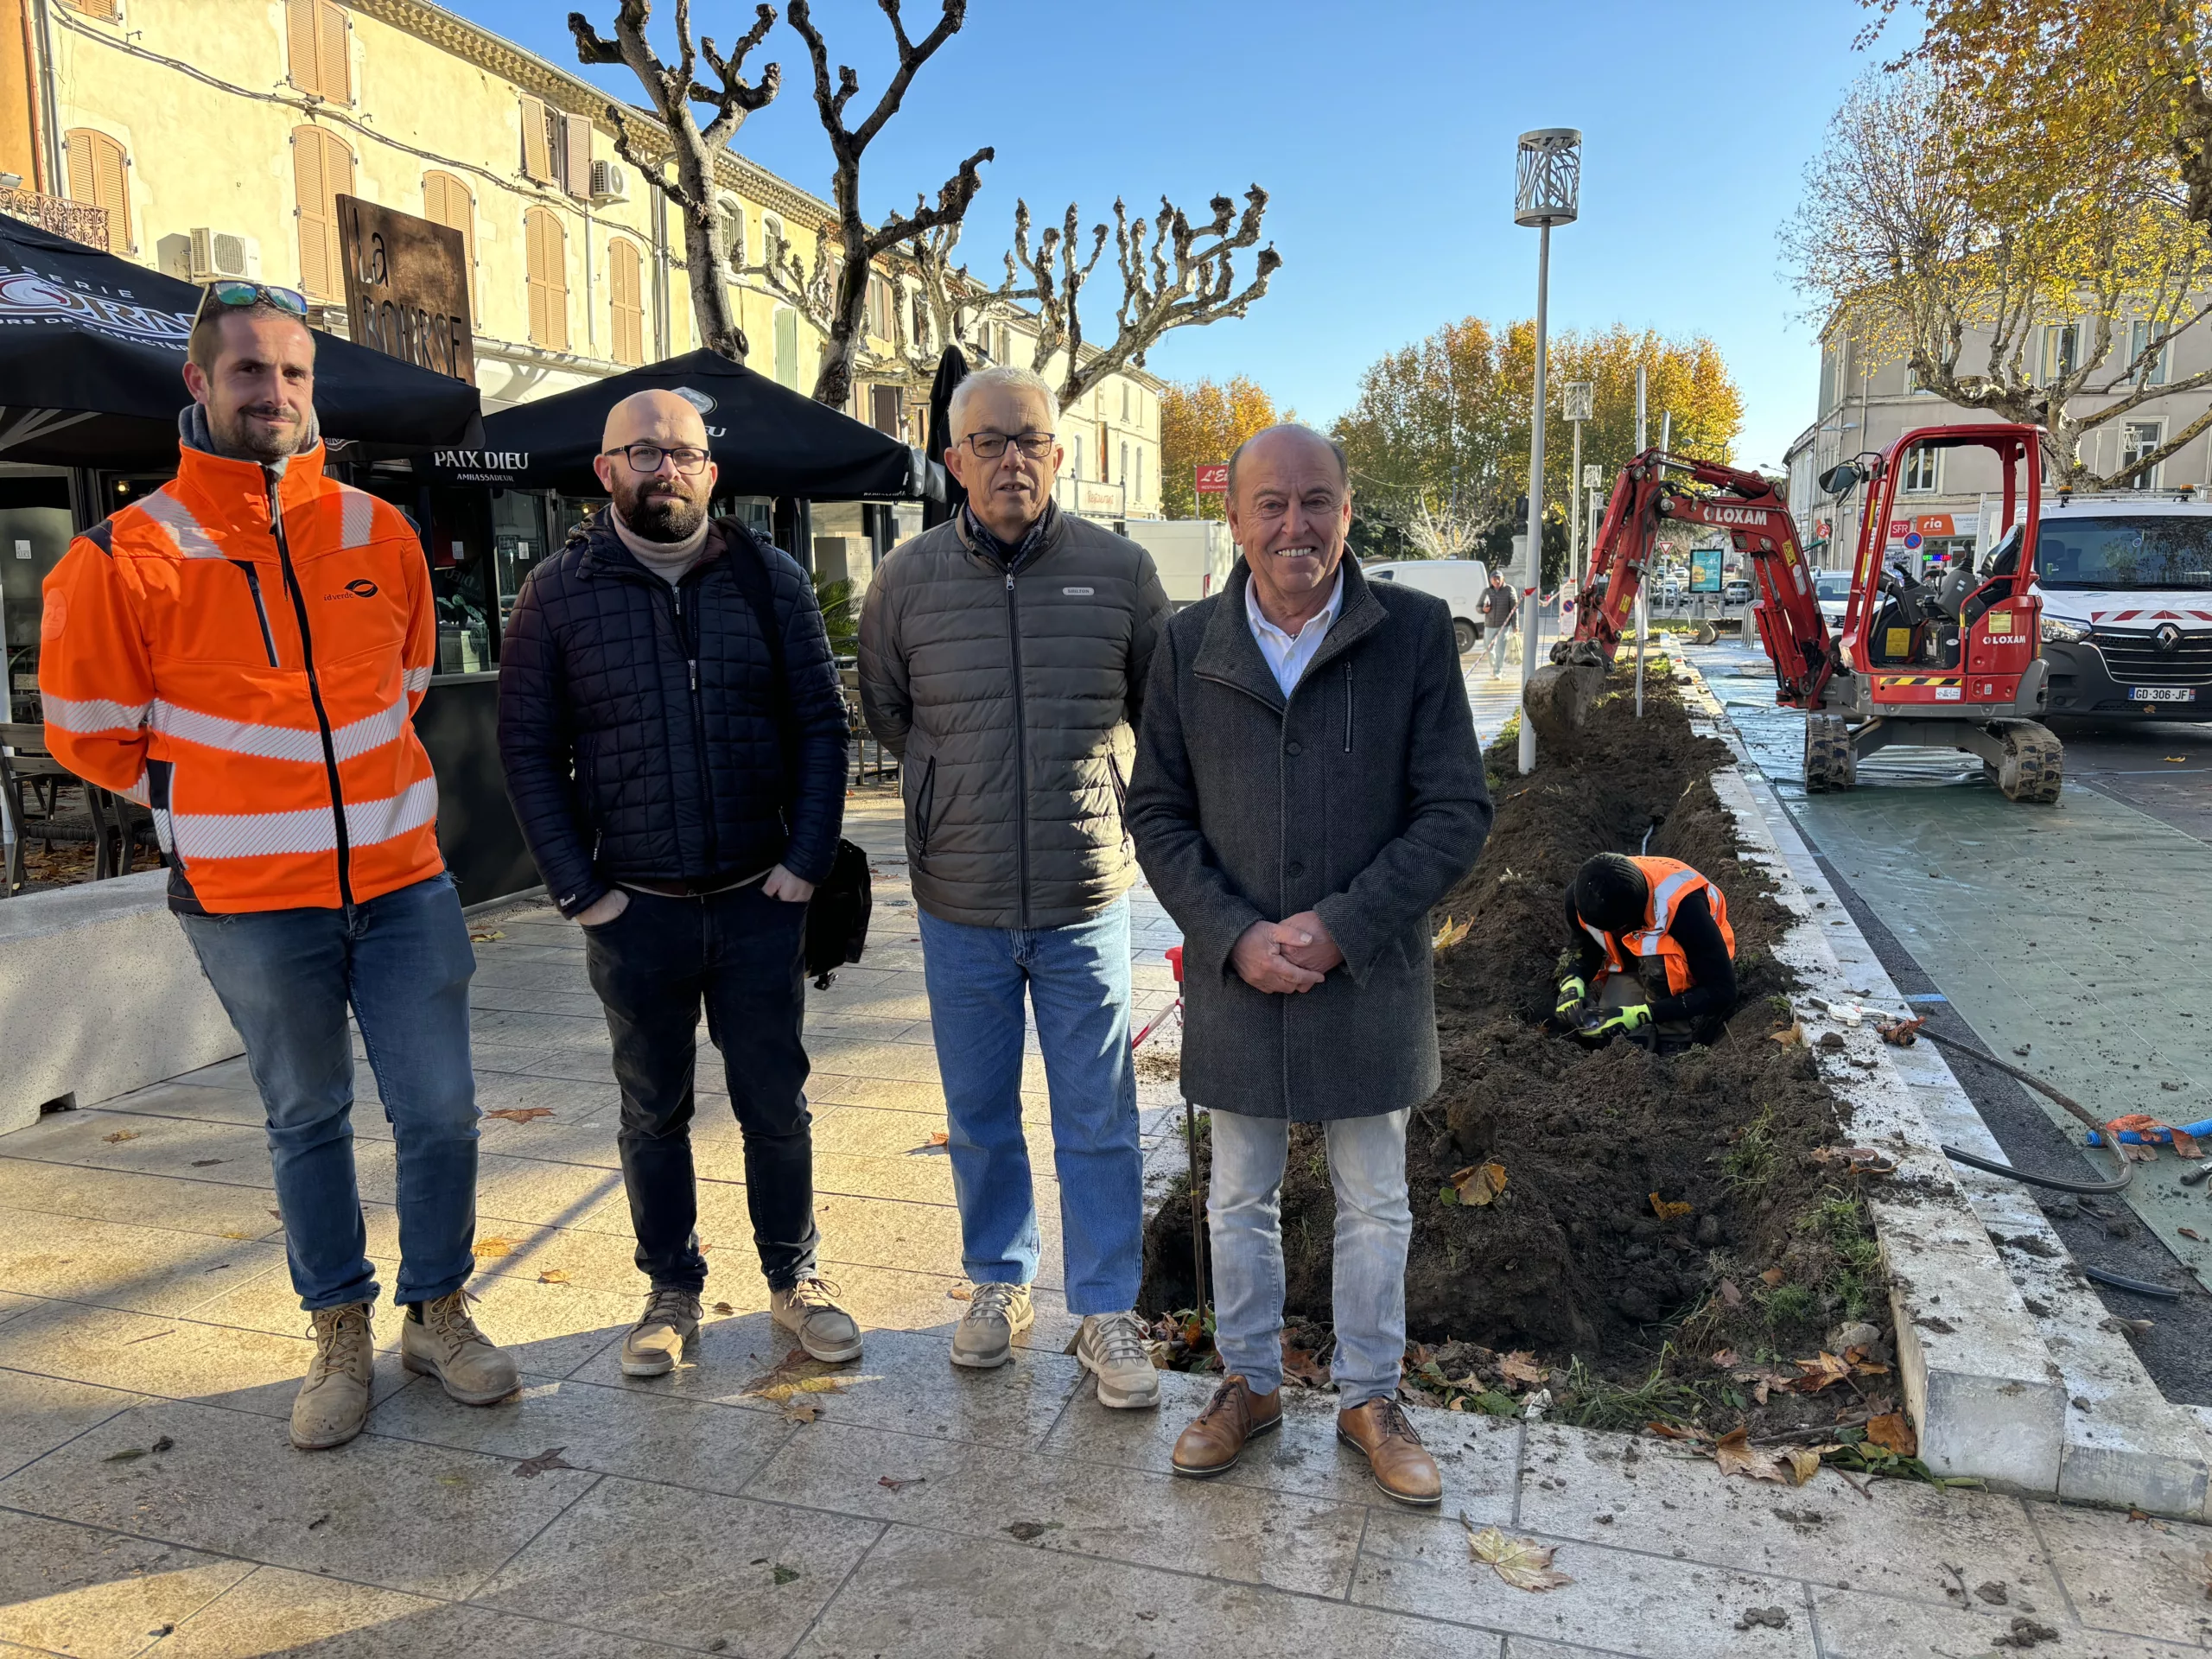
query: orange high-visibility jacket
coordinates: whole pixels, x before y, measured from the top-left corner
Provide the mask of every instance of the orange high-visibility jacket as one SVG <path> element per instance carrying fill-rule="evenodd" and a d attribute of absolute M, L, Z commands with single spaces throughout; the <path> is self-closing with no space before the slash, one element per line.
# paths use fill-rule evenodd
<path fill-rule="evenodd" d="M 1630 861 L 1642 871 L 1649 886 L 1644 926 L 1622 938 L 1629 956 L 1638 960 L 1656 957 L 1663 966 L 1668 995 L 1681 995 L 1694 987 L 1686 953 L 1670 932 L 1678 905 L 1688 894 L 1702 891 L 1732 961 L 1736 944 L 1721 891 L 1692 867 L 1679 861 L 1651 856 L 1633 856 Z M 1608 975 L 1624 971 L 1624 961 L 1613 938 L 1586 920 L 1581 925 L 1605 953 L 1605 965 L 1594 982 L 1600 984 Z"/>
<path fill-rule="evenodd" d="M 78 537 L 44 585 L 40 685 L 48 742 L 57 759 L 83 779 L 150 806 L 162 845 L 172 860 L 172 907 L 213 914 L 358 904 L 436 874 L 444 868 L 435 839 L 436 788 L 430 761 L 410 722 L 433 671 L 436 621 L 422 544 L 396 507 L 325 476 L 321 445 L 290 459 L 277 479 L 272 517 L 269 473 L 260 465 L 182 447 L 178 478 Z"/>

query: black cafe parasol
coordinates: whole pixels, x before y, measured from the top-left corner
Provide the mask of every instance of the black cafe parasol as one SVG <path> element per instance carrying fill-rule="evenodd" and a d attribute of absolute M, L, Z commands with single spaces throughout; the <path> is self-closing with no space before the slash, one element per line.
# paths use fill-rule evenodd
<path fill-rule="evenodd" d="M 914 448 L 711 351 L 702 349 L 494 413 L 485 420 L 482 446 L 433 451 L 427 464 L 432 480 L 603 495 L 592 468 L 608 411 L 618 401 L 648 388 L 672 391 L 701 410 L 719 474 L 718 493 L 824 499 L 912 499 L 924 493 L 932 470 Z"/>
<path fill-rule="evenodd" d="M 176 413 L 189 399 L 181 378 L 190 322 L 201 295 L 200 288 L 0 213 L 0 461 L 127 470 L 168 470 L 177 463 Z M 470 443 L 480 431 L 476 387 L 326 334 L 317 337 L 315 407 L 326 438 L 388 444 Z"/>
<path fill-rule="evenodd" d="M 943 463 L 952 439 L 950 418 L 950 403 L 954 390 L 969 372 L 963 355 L 957 346 L 948 346 L 941 357 L 931 389 L 925 453 L 930 461 L 944 467 L 944 499 L 940 502 L 933 499 L 924 505 L 925 528 L 951 520 L 967 499 L 964 488 Z"/>

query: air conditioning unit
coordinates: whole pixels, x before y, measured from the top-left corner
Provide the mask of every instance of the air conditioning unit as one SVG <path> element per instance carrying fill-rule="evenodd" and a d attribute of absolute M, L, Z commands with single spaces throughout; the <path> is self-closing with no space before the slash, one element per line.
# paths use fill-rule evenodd
<path fill-rule="evenodd" d="M 260 251 L 257 238 L 200 226 L 190 230 L 189 280 L 197 283 L 226 279 L 253 280 L 260 276 Z"/>
<path fill-rule="evenodd" d="M 601 159 L 593 161 L 590 165 L 590 194 L 595 201 L 606 202 L 623 201 L 628 200 L 628 182 L 626 170 L 617 162 Z"/>

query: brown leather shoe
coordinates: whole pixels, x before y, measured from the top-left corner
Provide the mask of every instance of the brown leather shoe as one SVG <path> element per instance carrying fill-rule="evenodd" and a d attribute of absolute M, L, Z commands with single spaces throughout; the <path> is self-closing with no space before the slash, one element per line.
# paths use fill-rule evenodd
<path fill-rule="evenodd" d="M 1433 1508 L 1440 1503 L 1442 1489 L 1440 1471 L 1395 1398 L 1381 1395 L 1339 1413 L 1337 1422 L 1338 1437 L 1367 1456 L 1376 1485 L 1388 1496 L 1406 1504 Z"/>
<path fill-rule="evenodd" d="M 1174 1474 L 1196 1478 L 1207 1478 L 1224 1474 L 1238 1461 L 1249 1439 L 1281 1427 L 1280 1390 L 1263 1395 L 1255 1393 L 1240 1373 L 1225 1376 L 1205 1408 L 1179 1437 L 1171 1457 Z"/>

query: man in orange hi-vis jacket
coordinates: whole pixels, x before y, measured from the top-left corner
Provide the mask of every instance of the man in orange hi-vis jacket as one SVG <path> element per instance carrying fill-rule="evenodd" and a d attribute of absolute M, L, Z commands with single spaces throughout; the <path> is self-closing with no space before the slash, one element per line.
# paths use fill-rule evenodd
<path fill-rule="evenodd" d="M 79 776 L 149 805 L 171 867 L 170 902 L 243 1040 L 263 1102 L 293 1285 L 311 1317 L 316 1350 L 291 1416 L 293 1443 L 312 1451 L 357 1435 L 368 1409 L 376 1298 L 352 1153 L 353 1061 L 346 1010 L 358 1020 L 396 1146 L 403 1363 L 468 1404 L 489 1404 L 516 1389 L 516 1365 L 474 1327 L 462 1289 L 473 1267 L 478 1116 L 469 1056 L 467 988 L 475 964 L 458 897 L 435 843 L 436 782 L 410 719 L 430 677 L 436 636 L 429 570 L 417 537 L 395 507 L 327 477 L 313 404 L 315 347 L 300 295 L 253 283 L 211 286 L 189 337 L 178 478 L 79 536 L 45 584 L 40 688 L 52 752 Z"/>

